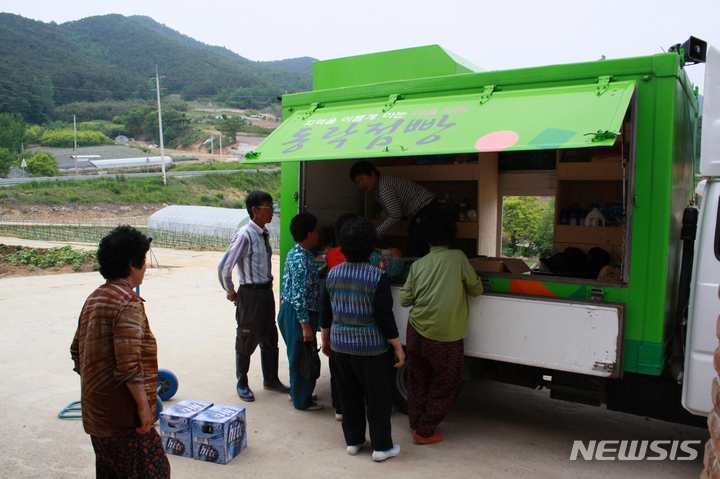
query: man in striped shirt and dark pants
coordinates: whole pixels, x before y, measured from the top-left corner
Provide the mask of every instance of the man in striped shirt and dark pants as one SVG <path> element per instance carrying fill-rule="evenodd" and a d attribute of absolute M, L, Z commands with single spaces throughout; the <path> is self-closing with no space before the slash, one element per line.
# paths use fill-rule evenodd
<path fill-rule="evenodd" d="M 382 175 L 372 163 L 364 160 L 354 164 L 350 171 L 350 176 L 352 180 L 358 187 L 367 192 L 375 191 L 375 198 L 387 212 L 388 217 L 376 230 L 379 239 L 381 238 L 404 217 L 410 218 L 405 256 L 412 257 L 421 257 L 429 252 L 429 246 L 420 224 L 424 216 L 433 211 L 440 210 L 441 206 L 434 194 L 421 186 L 404 178 L 386 175 Z"/>
<path fill-rule="evenodd" d="M 271 257 L 272 253 L 269 241 L 269 232 L 264 226 L 271 222 L 273 215 L 273 199 L 267 192 L 253 191 L 246 198 L 246 207 L 251 219 L 246 225 L 239 229 L 219 264 L 218 270 L 220 283 L 227 294 L 227 299 L 236 305 L 237 332 L 236 337 L 236 361 L 237 391 L 240 398 L 245 401 L 254 401 L 254 394 L 249 387 L 247 374 L 249 370 L 251 356 L 259 344 L 261 351 L 261 358 L 264 381 L 263 388 L 289 394 L 289 388 L 278 380 L 278 334 L 275 318 L 275 302 L 272 287 Z M 236 292 L 232 279 L 233 269 L 237 265 L 239 286 Z"/>

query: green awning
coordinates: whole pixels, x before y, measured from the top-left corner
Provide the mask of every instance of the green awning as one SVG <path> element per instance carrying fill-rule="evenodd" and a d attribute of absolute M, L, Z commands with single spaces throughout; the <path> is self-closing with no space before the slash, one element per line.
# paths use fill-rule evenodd
<path fill-rule="evenodd" d="M 606 146 L 614 144 L 635 88 L 635 81 L 506 92 L 486 88 L 483 94 L 439 97 L 407 100 L 391 98 L 383 102 L 331 107 L 314 104 L 309 110 L 297 112 L 283 123 L 247 158 L 257 162 L 295 161 L 392 156 L 425 155 Z"/>

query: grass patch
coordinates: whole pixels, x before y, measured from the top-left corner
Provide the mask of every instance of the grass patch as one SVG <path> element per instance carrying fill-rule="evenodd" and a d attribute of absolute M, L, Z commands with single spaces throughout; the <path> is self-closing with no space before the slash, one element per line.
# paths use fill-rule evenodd
<path fill-rule="evenodd" d="M 217 161 L 213 163 L 207 163 L 187 165 L 183 165 L 172 170 L 173 171 L 216 171 L 239 170 L 273 169 L 278 168 L 278 165 L 274 163 L 248 163 L 236 161 L 226 162 L 221 162 Z"/>
<path fill-rule="evenodd" d="M 230 173 L 209 174 L 181 179 L 167 178 L 167 185 L 163 185 L 161 177 L 151 177 L 141 178 L 120 176 L 116 178 L 108 177 L 82 181 L 58 181 L 24 183 L 4 188 L 5 196 L 0 198 L 0 205 L 27 204 L 100 203 L 160 203 L 190 205 L 207 204 L 230 208 L 245 207 L 244 200 L 247 193 L 253 190 L 262 190 L 271 194 L 273 198 L 280 199 L 280 170 L 267 173 L 250 171 L 237 171 Z"/>

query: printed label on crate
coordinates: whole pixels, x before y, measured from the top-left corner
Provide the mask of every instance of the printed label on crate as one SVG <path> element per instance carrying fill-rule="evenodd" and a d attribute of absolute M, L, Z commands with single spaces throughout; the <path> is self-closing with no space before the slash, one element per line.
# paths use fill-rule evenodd
<path fill-rule="evenodd" d="M 226 464 L 247 446 L 246 427 L 246 415 L 245 408 L 229 406 L 215 406 L 200 414 L 193 419 L 193 457 L 198 460 Z"/>
<path fill-rule="evenodd" d="M 186 457 L 192 457 L 193 453 L 192 428 L 192 419 L 200 413 L 213 405 L 212 403 L 199 401 L 184 400 L 165 410 L 160 413 L 160 432 L 166 453 Z"/>

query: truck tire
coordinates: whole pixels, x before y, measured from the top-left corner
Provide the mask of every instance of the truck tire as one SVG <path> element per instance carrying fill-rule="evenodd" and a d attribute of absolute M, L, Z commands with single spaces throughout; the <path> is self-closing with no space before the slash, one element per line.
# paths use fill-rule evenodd
<path fill-rule="evenodd" d="M 404 414 L 408 414 L 407 375 L 408 369 L 407 356 L 405 363 L 399 368 L 395 369 L 395 379 L 392 390 L 392 398 L 396 409 Z"/>
<path fill-rule="evenodd" d="M 179 385 L 177 377 L 170 371 L 166 369 L 158 369 L 158 398 L 164 401 L 171 399 L 176 394 Z"/>

